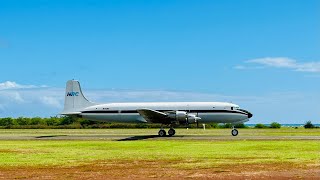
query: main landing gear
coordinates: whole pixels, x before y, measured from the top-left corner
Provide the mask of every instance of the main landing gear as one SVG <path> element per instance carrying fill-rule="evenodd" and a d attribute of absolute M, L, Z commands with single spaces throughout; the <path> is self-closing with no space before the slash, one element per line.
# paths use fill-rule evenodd
<path fill-rule="evenodd" d="M 168 135 L 171 136 L 175 135 L 175 130 L 172 128 L 171 127 L 168 131 Z"/>
<path fill-rule="evenodd" d="M 166 136 L 166 131 L 165 130 L 161 128 L 158 133 L 159 136 L 162 137 Z M 172 128 L 171 127 L 168 131 L 168 136 L 170 136 L 170 137 L 174 135 L 175 135 L 175 130 Z"/>
<path fill-rule="evenodd" d="M 233 125 L 232 130 L 231 132 L 232 136 L 237 136 L 238 134 L 238 130 L 234 128 L 234 127 Z"/>
<path fill-rule="evenodd" d="M 161 128 L 158 133 L 159 136 L 161 137 L 165 137 L 167 135 L 166 131 L 162 128 Z M 168 131 L 168 136 L 170 136 L 170 137 L 175 135 L 175 129 L 174 129 L 171 127 Z M 232 136 L 237 136 L 238 134 L 238 130 L 236 128 L 232 127 L 232 131 L 231 132 Z"/>
<path fill-rule="evenodd" d="M 162 137 L 166 136 L 166 131 L 162 129 L 158 132 L 158 134 L 161 138 Z"/>

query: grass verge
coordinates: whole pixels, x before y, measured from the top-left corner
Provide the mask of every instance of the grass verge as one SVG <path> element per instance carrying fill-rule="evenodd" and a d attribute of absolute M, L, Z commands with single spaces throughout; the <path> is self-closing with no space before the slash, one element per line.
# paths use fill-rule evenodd
<path fill-rule="evenodd" d="M 0 141 L 0 167 L 21 166 L 74 166 L 81 165 L 95 161 L 113 162 L 120 161 L 156 161 L 160 160 L 170 162 L 175 162 L 173 167 L 182 168 L 208 168 L 223 165 L 258 164 L 273 163 L 287 163 L 305 165 L 319 165 L 320 159 L 320 143 L 316 141 L 301 140 L 297 141 L 197 141 L 192 140 L 186 141 L 175 141 L 149 140 L 147 141 L 127 141 L 123 142 L 113 141 Z"/>

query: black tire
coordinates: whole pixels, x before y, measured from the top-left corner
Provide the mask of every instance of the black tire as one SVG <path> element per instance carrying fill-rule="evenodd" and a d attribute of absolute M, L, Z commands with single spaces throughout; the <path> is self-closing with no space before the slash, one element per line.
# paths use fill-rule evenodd
<path fill-rule="evenodd" d="M 170 136 L 176 135 L 175 134 L 175 130 L 173 129 L 169 129 L 168 134 Z"/>
<path fill-rule="evenodd" d="M 158 133 L 159 136 L 162 137 L 166 136 L 166 131 L 164 130 L 160 130 Z"/>
<path fill-rule="evenodd" d="M 232 136 L 237 136 L 238 134 L 238 130 L 237 129 L 233 129 L 231 132 Z"/>

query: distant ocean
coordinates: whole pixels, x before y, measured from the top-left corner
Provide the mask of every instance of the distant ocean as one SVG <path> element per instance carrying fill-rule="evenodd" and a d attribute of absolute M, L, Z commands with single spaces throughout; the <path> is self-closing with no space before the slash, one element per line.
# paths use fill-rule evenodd
<path fill-rule="evenodd" d="M 281 126 L 286 127 L 301 127 L 305 125 L 303 124 L 281 124 Z M 246 124 L 244 125 L 251 127 L 253 127 L 257 124 Z M 313 124 L 314 126 L 318 126 L 319 128 L 320 124 Z M 271 124 L 265 124 L 264 125 L 268 126 Z"/>

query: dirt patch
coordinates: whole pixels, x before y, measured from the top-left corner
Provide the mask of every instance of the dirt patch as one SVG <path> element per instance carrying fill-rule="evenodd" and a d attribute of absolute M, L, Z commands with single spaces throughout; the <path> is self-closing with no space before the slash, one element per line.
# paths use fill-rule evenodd
<path fill-rule="evenodd" d="M 17 151 L 9 149 L 0 149 L 0 153 L 17 153 Z"/>
<path fill-rule="evenodd" d="M 0 179 L 78 179 L 152 179 L 200 179 L 280 179 L 320 179 L 320 170 L 319 166 L 312 166 L 312 168 L 303 166 L 288 164 L 245 164 L 230 166 L 225 166 L 195 169 L 184 169 L 172 167 L 179 162 L 157 161 L 119 161 L 109 162 L 101 161 L 88 164 L 71 167 L 6 167 L 0 168 Z"/>
<path fill-rule="evenodd" d="M 10 153 L 25 154 L 37 152 L 34 150 L 26 150 L 28 149 L 24 150 L 18 150 L 4 149 L 0 149 L 0 154 L 3 153 Z"/>

